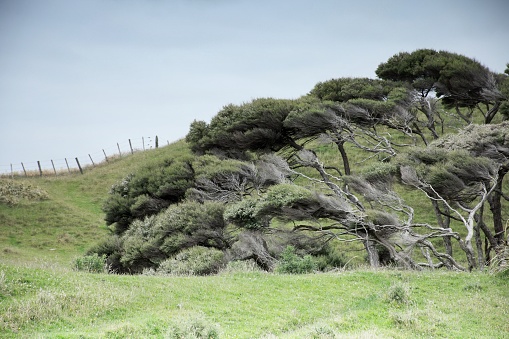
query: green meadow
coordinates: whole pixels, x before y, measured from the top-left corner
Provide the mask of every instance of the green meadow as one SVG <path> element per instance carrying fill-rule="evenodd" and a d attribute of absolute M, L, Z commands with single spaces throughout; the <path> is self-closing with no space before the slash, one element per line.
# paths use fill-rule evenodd
<path fill-rule="evenodd" d="M 0 178 L 1 184 L 11 183 L 39 188 L 47 194 L 47 199 L 42 200 L 22 198 L 15 204 L 0 203 L 0 338 L 505 338 L 509 337 L 509 281 L 507 275 L 484 272 L 457 272 L 441 270 L 415 272 L 392 269 L 372 270 L 363 264 L 362 253 L 353 253 L 351 264 L 332 272 L 295 275 L 262 272 L 248 263 L 229 266 L 215 276 L 177 276 L 121 275 L 81 272 L 73 269 L 73 262 L 110 232 L 105 223 L 101 206 L 113 184 L 142 166 L 166 157 L 173 157 L 189 151 L 186 142 L 179 141 L 168 146 L 114 159 L 79 173 L 39 177 Z M 425 206 L 420 213 L 427 213 Z"/>

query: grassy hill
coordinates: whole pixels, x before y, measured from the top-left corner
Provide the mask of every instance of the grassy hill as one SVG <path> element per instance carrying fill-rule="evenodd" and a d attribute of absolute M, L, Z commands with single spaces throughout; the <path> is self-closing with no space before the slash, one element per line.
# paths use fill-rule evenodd
<path fill-rule="evenodd" d="M 509 289 L 508 277 L 479 273 L 463 273 L 443 271 L 413 272 L 390 270 L 373 271 L 365 268 L 337 272 L 294 276 L 261 272 L 249 266 L 231 267 L 217 276 L 203 277 L 169 277 L 90 274 L 71 270 L 73 259 L 81 255 L 109 232 L 104 222 L 101 207 L 111 185 L 139 167 L 164 157 L 172 157 L 188 151 L 186 143 L 179 141 L 169 146 L 115 159 L 94 168 L 87 169 L 84 174 L 68 174 L 52 177 L 14 179 L 14 183 L 39 187 L 47 193 L 48 200 L 21 200 L 15 207 L 0 203 L 0 338 L 7 338 L 266 338 L 500 338 L 508 337 Z M 1 177 L 2 182 L 12 181 Z"/>

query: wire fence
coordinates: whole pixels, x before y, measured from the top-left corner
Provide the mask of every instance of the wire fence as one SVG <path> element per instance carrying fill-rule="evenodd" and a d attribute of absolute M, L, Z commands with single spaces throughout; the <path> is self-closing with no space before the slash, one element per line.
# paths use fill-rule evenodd
<path fill-rule="evenodd" d="M 129 139 L 124 142 L 116 143 L 116 145 L 104 148 L 100 151 L 72 158 L 56 159 L 31 161 L 31 162 L 12 163 L 7 165 L 0 165 L 0 177 L 18 177 L 58 175 L 69 173 L 81 173 L 88 168 L 104 163 L 116 158 L 155 148 L 161 146 L 157 136 L 155 138 L 151 137 L 143 137 L 135 139 Z M 169 140 L 165 142 L 169 145 Z"/>

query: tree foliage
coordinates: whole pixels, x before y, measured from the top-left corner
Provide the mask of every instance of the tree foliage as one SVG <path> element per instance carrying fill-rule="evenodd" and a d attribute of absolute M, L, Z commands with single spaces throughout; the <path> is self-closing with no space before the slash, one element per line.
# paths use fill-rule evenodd
<path fill-rule="evenodd" d="M 502 93 L 501 88 L 507 76 L 494 73 L 477 61 L 462 55 L 445 51 L 437 51 L 430 49 L 420 49 L 413 52 L 400 52 L 379 65 L 376 71 L 377 76 L 383 79 L 407 82 L 424 98 L 431 94 L 435 94 L 440 99 L 446 108 L 455 108 L 458 115 L 470 123 L 474 108 L 483 114 L 485 124 L 492 122 L 502 103 L 508 99 L 507 94 Z M 461 107 L 469 110 L 466 115 L 461 112 Z"/>
<path fill-rule="evenodd" d="M 391 264 L 411 269 L 447 267 L 462 270 L 481 268 L 487 263 L 493 250 L 498 259 L 507 248 L 503 206 L 507 197 L 504 178 L 509 169 L 509 123 L 494 123 L 496 113 L 505 107 L 507 96 L 507 75 L 494 74 L 475 60 L 450 52 L 421 49 L 411 53 L 401 52 L 379 66 L 376 72 L 380 79 L 354 78 L 338 78 L 318 83 L 308 94 L 296 99 L 259 98 L 239 105 L 225 105 L 209 122 L 193 121 L 186 139 L 192 153 L 149 165 L 113 186 L 104 207 L 106 222 L 112 226 L 113 235 L 90 252 L 105 256 L 111 269 L 118 272 L 140 273 L 148 269 L 165 274 L 211 274 L 228 261 L 253 259 L 262 269 L 271 270 L 288 266 L 287 272 L 320 268 L 338 261 L 331 244 L 338 241 L 360 242 L 365 251 L 367 261 L 374 267 Z M 398 193 L 402 185 L 422 193 L 419 205 L 427 198 L 436 218 L 435 222 L 419 220 L 414 201 L 404 201 Z M 444 135 L 450 108 L 469 125 L 455 134 Z M 481 112 L 487 125 L 470 124 L 473 113 Z M 485 205 L 489 206 L 494 227 L 486 224 Z M 351 158 L 371 165 L 352 166 Z M 330 153 L 321 153 L 324 146 Z"/>

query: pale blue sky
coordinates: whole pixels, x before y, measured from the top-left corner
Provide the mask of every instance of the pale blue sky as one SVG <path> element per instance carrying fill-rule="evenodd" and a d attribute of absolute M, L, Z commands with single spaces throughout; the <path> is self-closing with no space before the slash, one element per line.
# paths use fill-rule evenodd
<path fill-rule="evenodd" d="M 494 71 L 503 72 L 509 59 L 509 3 L 503 0 L 436 0 L 422 1 L 400 0 L 387 1 L 371 0 L 339 1 L 325 0 L 259 1 L 225 0 L 0 0 L 0 173 L 8 172 L 10 165 L 33 164 L 38 160 L 86 159 L 89 153 L 97 157 L 106 149 L 108 153 L 115 151 L 117 142 L 124 144 L 129 139 L 153 138 L 158 135 L 161 143 L 184 138 L 193 119 L 209 121 L 228 102 L 238 104 L 260 97 L 296 98 L 309 92 L 317 82 L 345 76 L 374 78 L 376 66 L 398 52 L 424 48 L 443 49 L 477 59 Z"/>

